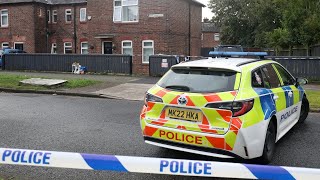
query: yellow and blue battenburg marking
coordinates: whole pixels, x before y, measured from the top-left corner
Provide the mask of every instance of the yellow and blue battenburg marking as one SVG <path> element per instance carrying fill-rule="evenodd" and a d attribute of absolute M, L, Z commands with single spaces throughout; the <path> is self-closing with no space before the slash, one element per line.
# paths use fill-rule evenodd
<path fill-rule="evenodd" d="M 274 100 L 274 95 L 272 91 L 268 89 L 254 88 L 255 92 L 258 94 L 260 101 L 261 107 L 263 111 L 264 115 L 264 120 L 266 120 L 270 118 L 271 117 L 276 114 L 276 108 Z"/>
<path fill-rule="evenodd" d="M 293 105 L 294 103 L 294 95 L 292 90 L 290 86 L 286 86 L 282 87 L 282 88 L 285 94 L 286 104 L 286 106 L 287 108 Z M 291 93 L 291 95 L 288 94 Z"/>

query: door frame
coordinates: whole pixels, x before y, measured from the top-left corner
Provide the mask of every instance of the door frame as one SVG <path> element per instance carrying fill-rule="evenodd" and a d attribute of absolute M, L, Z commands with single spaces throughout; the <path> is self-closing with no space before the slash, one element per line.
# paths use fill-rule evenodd
<path fill-rule="evenodd" d="M 104 43 L 107 42 L 111 42 L 113 47 L 113 42 L 111 41 L 102 41 L 102 47 L 101 45 L 102 48 L 101 53 L 104 54 Z M 112 52 L 113 54 L 113 50 L 112 48 Z"/>

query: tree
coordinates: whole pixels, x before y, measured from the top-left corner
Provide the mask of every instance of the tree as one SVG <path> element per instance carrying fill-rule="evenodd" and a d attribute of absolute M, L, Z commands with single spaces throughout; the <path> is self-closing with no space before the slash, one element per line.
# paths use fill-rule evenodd
<path fill-rule="evenodd" d="M 279 51 L 281 48 L 285 48 L 289 47 L 289 33 L 287 29 L 280 28 L 276 28 L 278 29 L 275 29 L 271 32 L 267 32 L 266 34 L 267 40 L 269 47 L 274 47 L 276 51 L 276 55 L 278 55 Z"/>
<path fill-rule="evenodd" d="M 279 50 L 280 48 L 289 47 L 291 50 L 293 46 L 299 46 L 304 45 L 307 49 L 307 54 L 309 55 L 310 46 L 319 43 L 320 37 L 320 0 L 210 0 L 209 7 L 216 16 L 213 19 L 214 22 L 218 23 L 221 28 L 222 39 L 222 43 L 227 44 L 239 44 L 244 46 L 257 47 L 262 47 L 271 46 Z"/>
<path fill-rule="evenodd" d="M 214 17 L 213 21 L 219 24 L 221 28 L 222 42 L 226 44 L 240 44 L 244 46 L 254 47 L 252 46 L 261 47 L 266 47 L 266 40 L 265 33 L 271 31 L 280 26 L 280 20 L 281 16 L 280 12 L 277 7 L 277 1 L 275 0 L 210 0 L 209 7 L 216 16 Z"/>
<path fill-rule="evenodd" d="M 309 1 L 301 0 L 287 0 L 287 6 L 285 10 L 284 8 L 283 15 L 283 20 L 282 27 L 288 30 L 289 34 L 289 43 L 293 46 L 297 46 L 302 45 L 306 47 L 307 51 L 307 55 L 309 55 L 310 46 L 315 44 L 319 42 L 320 36 L 320 14 L 318 10 L 319 6 L 319 0 L 307 0 Z"/>

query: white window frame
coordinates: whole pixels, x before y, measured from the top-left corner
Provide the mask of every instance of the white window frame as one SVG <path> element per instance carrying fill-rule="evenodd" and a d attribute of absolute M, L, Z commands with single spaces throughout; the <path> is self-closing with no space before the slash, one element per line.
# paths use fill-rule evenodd
<path fill-rule="evenodd" d="M 3 9 L 0 11 L 1 15 L 1 27 L 8 27 L 9 25 L 9 14 L 8 9 Z M 7 18 L 7 24 L 3 24 L 3 20 L 2 20 L 5 15 Z M 5 14 L 3 14 L 4 11 L 8 12 Z"/>
<path fill-rule="evenodd" d="M 66 54 L 66 48 L 71 48 L 71 52 L 73 50 L 72 47 L 72 43 L 73 42 L 64 42 L 64 54 Z M 70 43 L 71 45 L 71 46 L 66 46 L 67 43 Z"/>
<path fill-rule="evenodd" d="M 2 49 L 5 48 L 9 48 L 10 47 L 9 42 L 2 42 L 1 45 Z M 8 45 L 4 47 L 4 44 L 6 44 Z"/>
<path fill-rule="evenodd" d="M 51 11 L 49 10 L 47 10 L 47 16 L 48 20 L 47 18 L 48 23 L 51 23 Z"/>
<path fill-rule="evenodd" d="M 152 48 L 153 52 L 152 55 L 154 55 L 154 41 L 152 40 L 143 40 L 142 43 L 142 63 L 145 64 L 149 64 L 149 60 L 147 61 L 144 60 L 144 49 L 147 48 Z M 144 46 L 144 42 L 145 44 L 147 42 L 151 42 L 152 44 L 152 46 L 151 47 L 147 46 L 148 47 Z"/>
<path fill-rule="evenodd" d="M 57 10 L 52 10 L 51 17 L 52 15 L 51 19 L 52 17 L 51 22 L 53 23 L 57 23 L 58 17 L 58 15 Z M 56 18 L 55 19 L 55 17 L 56 17 Z"/>
<path fill-rule="evenodd" d="M 122 54 L 124 54 L 124 49 L 131 49 L 132 54 L 129 55 L 133 55 L 133 42 L 130 40 L 125 40 L 123 41 L 122 41 L 121 45 L 122 43 Z M 129 43 L 127 42 L 131 43 L 131 46 L 124 46 L 124 43 Z"/>
<path fill-rule="evenodd" d="M 65 9 L 65 22 L 67 23 L 71 23 L 72 21 L 72 10 L 70 9 Z M 71 15 L 71 20 L 69 21 L 67 20 L 69 15 L 70 17 Z"/>
<path fill-rule="evenodd" d="M 23 52 L 25 47 L 24 46 L 24 42 L 14 42 L 14 44 L 13 48 L 16 49 L 17 49 L 16 46 L 18 44 L 22 44 L 23 46 Z"/>
<path fill-rule="evenodd" d="M 51 54 L 58 54 L 57 53 L 57 43 L 52 43 L 51 48 Z M 56 49 L 56 52 L 54 53 L 54 49 Z"/>
<path fill-rule="evenodd" d="M 82 42 L 81 43 L 81 54 L 85 54 L 83 52 L 83 50 L 87 50 L 88 52 L 89 48 L 89 47 L 84 48 L 83 45 L 83 44 L 87 44 L 88 46 L 88 42 L 86 41 Z M 89 55 L 89 52 L 88 53 Z"/>
<path fill-rule="evenodd" d="M 126 23 L 135 22 L 139 22 L 139 0 L 135 0 L 137 1 L 136 4 L 124 5 L 123 6 L 123 1 L 125 0 L 113 0 L 113 7 L 114 5 L 113 12 L 113 21 L 116 22 L 122 22 Z M 129 7 L 131 6 L 137 6 L 137 19 L 134 21 L 124 21 L 123 18 L 123 7 Z M 115 19 L 115 14 L 116 10 L 115 12 L 116 9 L 120 9 L 120 20 Z M 116 1 L 120 1 L 121 2 L 121 6 L 116 6 Z"/>
<path fill-rule="evenodd" d="M 80 22 L 86 22 L 87 20 L 86 8 L 80 8 L 80 17 L 79 16 Z M 84 17 L 82 16 L 81 15 L 83 13 L 84 13 Z"/>
<path fill-rule="evenodd" d="M 214 41 L 216 41 L 216 42 L 220 41 L 220 33 L 215 33 L 214 36 Z"/>

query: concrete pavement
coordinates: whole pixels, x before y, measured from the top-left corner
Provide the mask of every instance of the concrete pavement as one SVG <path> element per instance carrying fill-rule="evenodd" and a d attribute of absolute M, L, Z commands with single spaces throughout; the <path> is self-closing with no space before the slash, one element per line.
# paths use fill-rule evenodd
<path fill-rule="evenodd" d="M 53 93 L 64 95 L 70 95 L 83 96 L 109 98 L 117 99 L 138 100 L 143 100 L 145 92 L 150 88 L 160 79 L 159 77 L 133 76 L 123 76 L 101 75 L 88 75 L 90 74 L 82 75 L 77 75 L 69 73 L 50 73 L 20 72 L 4 71 L 0 71 L 0 74 L 12 74 L 17 75 L 48 78 L 69 79 L 87 79 L 101 81 L 101 83 L 92 86 L 80 88 L 72 89 L 60 89 L 52 91 L 45 91 L 44 93 L 48 94 Z M 310 84 L 303 87 L 308 90 L 320 90 L 320 84 Z M 5 91 L 4 89 L 1 90 Z"/>
<path fill-rule="evenodd" d="M 91 86 L 81 88 L 71 89 L 62 89 L 43 91 L 38 91 L 36 92 L 48 94 L 52 93 L 56 94 L 65 95 L 85 96 L 94 97 L 103 97 L 116 99 L 139 100 L 143 100 L 145 92 L 155 84 L 160 78 L 154 77 L 149 77 L 127 76 L 123 76 L 101 75 L 88 75 L 90 74 L 82 75 L 78 75 L 67 73 L 50 73 L 28 72 L 20 72 L 4 71 L 0 71 L 0 74 L 6 74 L 26 76 L 46 78 L 65 79 L 87 79 L 101 81 L 101 83 Z M 6 89 L 1 89 L 3 91 L 16 92 L 18 91 L 10 91 Z M 29 93 L 31 91 L 21 91 L 25 93 Z"/>

